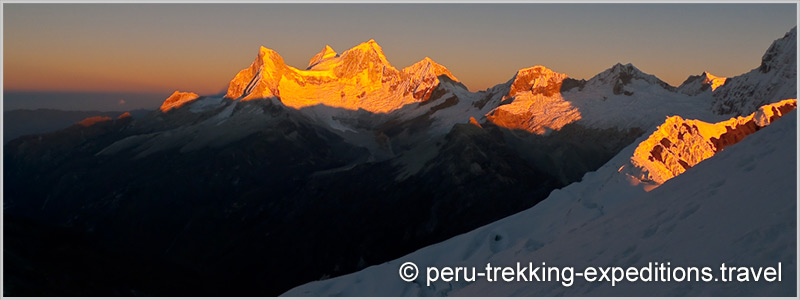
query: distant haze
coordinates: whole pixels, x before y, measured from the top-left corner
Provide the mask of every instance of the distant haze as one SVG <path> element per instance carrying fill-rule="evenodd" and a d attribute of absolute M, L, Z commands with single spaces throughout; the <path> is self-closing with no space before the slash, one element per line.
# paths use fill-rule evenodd
<path fill-rule="evenodd" d="M 327 44 L 340 53 L 364 41 L 375 39 L 382 47 L 390 63 L 397 68 L 403 68 L 427 56 L 445 66 L 472 91 L 482 90 L 509 80 L 518 69 L 540 64 L 574 78 L 589 78 L 618 62 L 629 63 L 673 85 L 678 85 L 689 76 L 708 71 L 717 76 L 736 76 L 757 67 L 763 54 L 773 40 L 779 38 L 797 23 L 796 3 L 774 4 L 409 4 L 263 4 L 4 4 L 4 108 L 9 105 L 7 92 L 130 92 L 160 95 L 162 101 L 174 90 L 191 91 L 204 95 L 221 93 L 237 72 L 251 64 L 261 45 L 277 50 L 288 64 L 298 68 L 305 68 L 309 60 Z M 146 105 L 109 95 L 98 101 L 117 110 L 152 106 L 150 97 Z M 18 106 L 24 108 L 53 107 L 36 104 Z"/>
<path fill-rule="evenodd" d="M 5 111 L 20 109 L 35 109 L 44 108 L 73 111 L 80 110 L 121 111 L 127 111 L 139 109 L 154 109 L 159 107 L 164 100 L 170 94 L 153 92 L 148 93 L 126 92 L 84 92 L 62 91 L 7 91 L 3 93 L 3 107 Z"/>

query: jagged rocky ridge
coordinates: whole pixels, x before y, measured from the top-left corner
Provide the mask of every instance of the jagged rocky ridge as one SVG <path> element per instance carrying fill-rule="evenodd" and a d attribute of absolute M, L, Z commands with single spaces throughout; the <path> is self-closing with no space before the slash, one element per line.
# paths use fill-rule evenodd
<path fill-rule="evenodd" d="M 660 184 L 684 172 L 704 160 L 713 156 L 727 147 L 740 141 L 749 135 L 767 126 L 798 106 L 796 99 L 788 99 L 760 107 L 759 110 L 747 116 L 734 118 L 716 123 L 708 123 L 697 120 L 686 120 L 678 116 L 669 117 L 662 125 L 645 140 L 638 145 L 631 160 L 633 170 L 630 171 L 638 180 Z"/>

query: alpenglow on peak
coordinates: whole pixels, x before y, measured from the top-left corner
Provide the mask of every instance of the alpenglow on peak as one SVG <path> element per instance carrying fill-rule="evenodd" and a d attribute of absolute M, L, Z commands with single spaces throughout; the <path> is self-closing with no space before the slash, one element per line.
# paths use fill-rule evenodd
<path fill-rule="evenodd" d="M 275 51 L 262 46 L 257 57 L 249 67 L 241 71 L 231 80 L 225 98 L 238 99 L 243 101 L 267 98 L 279 98 L 285 105 L 298 109 L 318 105 L 322 105 L 350 110 L 364 110 L 375 113 L 388 113 L 409 104 L 426 101 L 439 84 L 439 76 L 445 76 L 454 81 L 459 81 L 447 69 L 427 57 L 409 67 L 399 70 L 392 66 L 386 58 L 380 45 L 373 40 L 369 40 L 339 54 L 327 45 L 309 61 L 309 66 L 304 70 L 286 65 L 282 57 Z"/>

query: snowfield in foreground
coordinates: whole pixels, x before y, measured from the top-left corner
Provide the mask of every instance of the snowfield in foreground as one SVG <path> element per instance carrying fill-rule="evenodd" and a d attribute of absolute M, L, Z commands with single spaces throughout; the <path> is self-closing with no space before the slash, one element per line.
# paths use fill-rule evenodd
<path fill-rule="evenodd" d="M 794 296 L 796 292 L 796 267 L 797 113 L 793 111 L 771 125 L 751 135 L 649 192 L 645 192 L 645 187 L 618 170 L 629 161 L 634 149 L 644 137 L 625 149 L 596 172 L 588 173 L 582 181 L 553 192 L 547 199 L 530 209 L 440 243 L 419 250 L 404 257 L 351 274 L 327 280 L 308 283 L 288 291 L 285 296 L 612 296 Z M 587 282 L 577 276 L 572 287 L 564 287 L 560 282 L 522 283 L 489 282 L 479 276 L 475 282 L 436 282 L 426 286 L 425 267 L 485 267 L 487 263 L 497 266 L 515 266 L 517 262 L 574 267 L 577 272 L 588 266 L 644 267 L 651 262 L 670 262 L 673 267 L 712 267 L 714 277 L 720 278 L 719 266 L 774 267 L 781 261 L 783 275 L 779 282 L 738 282 L 622 282 L 613 287 L 609 282 Z M 412 262 L 419 266 L 420 274 L 414 282 L 408 283 L 399 278 L 398 269 L 405 262 Z"/>

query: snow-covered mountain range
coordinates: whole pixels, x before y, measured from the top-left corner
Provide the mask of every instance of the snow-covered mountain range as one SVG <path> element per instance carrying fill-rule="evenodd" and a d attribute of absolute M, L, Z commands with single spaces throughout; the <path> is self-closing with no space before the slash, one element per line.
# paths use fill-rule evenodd
<path fill-rule="evenodd" d="M 565 82 L 566 76 L 539 66 L 518 72 L 507 97 L 516 99 L 493 110 L 486 119 L 499 125 L 544 134 L 547 128 L 557 130 L 567 123 L 581 123 L 591 127 L 636 127 L 652 129 L 650 135 L 639 138 L 594 172 L 587 173 L 581 181 L 553 191 L 544 201 L 522 212 L 386 263 L 338 278 L 308 283 L 283 294 L 289 296 L 708 296 L 796 295 L 796 213 L 797 163 L 796 98 L 796 80 L 796 28 L 774 42 L 765 55 L 761 66 L 748 73 L 728 79 L 706 73 L 691 77 L 679 87 L 672 87 L 630 65 L 618 64 L 587 81 Z M 672 261 L 673 265 L 711 266 L 728 265 L 767 266 L 782 262 L 790 274 L 780 283 L 751 282 L 741 283 L 623 283 L 615 287 L 608 283 L 592 283 L 578 279 L 572 286 L 564 287 L 561 282 L 532 283 L 528 282 L 495 283 L 480 279 L 474 282 L 427 282 L 425 267 L 458 267 L 511 266 L 529 261 L 551 265 L 576 267 L 617 265 L 642 266 L 654 262 Z M 396 274 L 405 261 L 421 266 L 419 276 L 412 282 L 403 281 Z M 653 122 L 665 115 L 670 117 L 653 129 Z M 713 122 L 686 120 L 687 115 Z"/>
<path fill-rule="evenodd" d="M 198 290 L 204 294 L 277 295 L 295 287 L 287 295 L 643 295 L 676 294 L 746 295 L 745 290 L 679 286 L 612 289 L 588 283 L 565 290 L 552 286 L 538 291 L 525 286 L 440 283 L 429 288 L 397 279 L 397 268 L 404 258 L 425 266 L 452 263 L 502 262 L 536 255 L 557 263 L 635 263 L 667 256 L 689 263 L 711 261 L 688 258 L 685 243 L 708 241 L 709 250 L 729 242 L 743 247 L 758 259 L 725 256 L 724 261 L 767 264 L 767 253 L 779 254 L 786 268 L 797 268 L 789 256 L 787 228 L 794 228 L 794 188 L 777 188 L 797 181 L 787 177 L 796 162 L 792 139 L 796 115 L 796 28 L 770 46 L 757 69 L 727 79 L 706 73 L 688 78 L 680 87 L 672 86 L 630 64 L 616 64 L 587 80 L 577 79 L 539 65 L 517 71 L 508 81 L 480 92 L 470 92 L 451 71 L 427 57 L 401 70 L 392 66 L 376 41 L 370 40 L 340 53 L 326 45 L 303 69 L 287 65 L 276 51 L 261 46 L 253 62 L 234 76 L 223 95 L 205 95 L 176 91 L 155 111 L 143 117 L 89 119 L 57 132 L 20 137 L 5 146 L 5 211 L 17 236 L 66 231 L 83 237 L 69 247 L 44 247 L 20 241 L 12 249 L 18 278 L 45 278 L 47 272 L 104 282 L 94 287 L 104 294 L 169 295 Z M 41 257 L 65 255 L 83 249 L 105 249 L 96 260 L 80 260 L 93 268 L 57 268 L 41 263 Z M 167 286 L 135 274 L 166 273 L 165 266 L 192 274 L 193 281 Z M 755 286 L 752 295 L 783 295 L 790 289 L 782 284 L 769 287 Z M 771 195 L 775 202 L 752 209 L 758 193 Z M 750 222 L 728 233 L 720 233 L 736 217 Z M 737 209 L 723 211 L 726 203 L 759 213 L 752 220 Z M 131 276 L 107 277 L 107 268 L 127 268 Z M 46 281 L 10 286 L 21 294 Z M 729 212 L 728 217 L 708 218 L 715 211 Z M 714 180 L 730 173 L 738 174 L 729 180 Z M 740 191 L 748 179 L 753 191 Z M 50 288 L 71 290 L 71 285 Z M 787 212 L 771 211 L 784 206 Z"/>
<path fill-rule="evenodd" d="M 186 126 L 204 126 L 211 123 L 224 129 L 227 136 L 232 130 L 239 132 L 214 144 L 232 142 L 257 130 L 260 126 L 221 126 L 227 119 L 241 118 L 237 114 L 253 114 L 248 101 L 272 101 L 279 105 L 299 111 L 302 116 L 360 146 L 368 144 L 375 157 L 383 159 L 395 156 L 393 142 L 404 145 L 417 142 L 417 136 L 400 138 L 380 133 L 386 126 L 424 122 L 421 140 L 447 134 L 456 123 L 467 123 L 472 117 L 480 124 L 489 123 L 506 128 L 523 130 L 540 135 L 572 123 L 598 129 L 615 128 L 619 129 L 638 128 L 646 130 L 660 124 L 664 117 L 673 115 L 716 122 L 732 116 L 746 115 L 773 101 L 794 98 L 796 89 L 791 79 L 797 68 L 789 62 L 796 61 L 795 32 L 791 30 L 785 37 L 776 41 L 765 54 L 761 66 L 748 73 L 728 79 L 705 73 L 691 77 L 679 87 L 673 87 L 654 76 L 643 72 L 631 64 L 617 64 L 587 80 L 577 80 L 542 66 L 520 69 L 509 82 L 472 94 L 444 67 L 427 58 L 401 70 L 393 68 L 374 39 L 338 54 L 328 45 L 311 59 L 307 68 L 302 70 L 286 65 L 278 52 L 262 47 L 253 63 L 234 77 L 225 95 L 200 97 L 190 92 L 173 94 L 162 104 L 160 119 L 177 119 L 182 133 L 172 132 L 177 128 L 167 127 L 154 130 L 185 137 L 169 139 L 181 141 L 176 143 L 161 140 L 162 134 L 149 130 L 146 136 L 135 139 L 159 140 L 159 149 L 179 148 L 186 150 L 207 146 L 202 137 L 216 130 L 187 130 Z M 183 122 L 182 112 L 167 113 L 182 107 L 191 114 L 190 118 L 209 118 L 210 122 Z M 253 116 L 242 122 L 261 123 L 258 116 Z M 114 153 L 123 146 L 116 145 L 104 153 Z"/>

